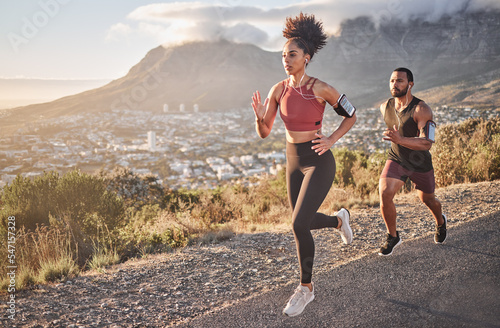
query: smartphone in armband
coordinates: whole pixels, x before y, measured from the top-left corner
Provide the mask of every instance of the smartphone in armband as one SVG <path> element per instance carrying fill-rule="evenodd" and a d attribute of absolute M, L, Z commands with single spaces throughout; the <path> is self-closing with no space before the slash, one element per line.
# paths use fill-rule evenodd
<path fill-rule="evenodd" d="M 435 135 L 436 123 L 431 120 L 430 120 L 426 122 L 425 129 L 424 128 L 425 136 L 426 140 L 428 140 L 433 143 L 435 142 Z"/>
<path fill-rule="evenodd" d="M 346 117 L 352 117 L 356 110 L 356 108 L 350 103 L 345 94 L 342 94 L 339 98 L 337 102 L 337 108 L 334 107 L 334 109 L 337 113 L 339 115 Z"/>

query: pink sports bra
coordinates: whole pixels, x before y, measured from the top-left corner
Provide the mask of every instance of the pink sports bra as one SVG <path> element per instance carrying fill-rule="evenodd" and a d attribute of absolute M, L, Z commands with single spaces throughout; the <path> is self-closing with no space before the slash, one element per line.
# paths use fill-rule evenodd
<path fill-rule="evenodd" d="M 308 90 L 307 86 L 312 78 L 310 78 L 308 82 L 299 88 L 295 88 L 288 86 L 288 80 L 284 80 L 283 83 L 284 88 L 279 100 L 280 111 L 280 115 L 284 123 L 287 130 L 292 131 L 306 131 L 319 130 L 322 126 L 323 115 L 326 104 L 319 103 L 312 90 L 317 79 L 315 79 Z M 299 90 L 304 96 L 304 97 L 296 91 Z"/>

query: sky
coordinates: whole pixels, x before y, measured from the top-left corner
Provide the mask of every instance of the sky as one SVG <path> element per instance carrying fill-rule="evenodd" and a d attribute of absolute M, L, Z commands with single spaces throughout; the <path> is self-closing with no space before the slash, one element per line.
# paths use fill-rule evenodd
<path fill-rule="evenodd" d="M 444 13 L 452 14 L 466 7 L 472 9 L 487 6 L 500 7 L 500 1 L 496 0 L 280 0 L 209 0 L 187 1 L 113 0 L 0 0 L 0 78 L 85 79 L 116 79 L 123 76 L 152 49 L 160 45 L 168 46 L 188 41 L 223 38 L 236 42 L 252 43 L 266 50 L 279 51 L 284 43 L 281 32 L 285 18 L 302 12 L 316 15 L 323 23 L 328 34 L 337 33 L 341 20 L 364 15 L 371 15 L 376 23 L 395 17 L 405 19 L 413 15 L 423 15 L 430 20 L 437 19 Z"/>

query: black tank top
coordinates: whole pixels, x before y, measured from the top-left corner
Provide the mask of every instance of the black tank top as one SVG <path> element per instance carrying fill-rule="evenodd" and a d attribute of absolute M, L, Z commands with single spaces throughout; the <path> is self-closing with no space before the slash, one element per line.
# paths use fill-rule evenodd
<path fill-rule="evenodd" d="M 415 108 L 421 100 L 414 96 L 413 99 L 408 106 L 398 113 L 395 109 L 395 102 L 394 98 L 389 99 L 385 110 L 384 117 L 385 122 L 388 128 L 393 128 L 394 124 L 398 129 L 400 134 L 405 137 L 419 137 L 419 131 L 417 123 L 413 119 Z M 431 153 L 428 150 L 422 151 L 410 149 L 392 142 L 388 158 L 398 163 L 408 170 L 419 172 L 427 172 L 433 169 Z"/>

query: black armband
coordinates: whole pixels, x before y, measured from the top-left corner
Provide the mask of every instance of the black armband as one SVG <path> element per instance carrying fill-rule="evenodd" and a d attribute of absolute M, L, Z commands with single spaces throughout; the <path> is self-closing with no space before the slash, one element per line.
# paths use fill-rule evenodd
<path fill-rule="evenodd" d="M 434 121 L 430 120 L 428 120 L 424 128 L 425 139 L 433 143 L 435 142 L 435 134 L 436 124 Z"/>
<path fill-rule="evenodd" d="M 337 113 L 338 115 L 346 117 L 352 117 L 357 109 L 350 103 L 345 94 L 342 94 L 339 98 L 337 104 L 337 108 L 334 107 L 334 109 Z"/>

